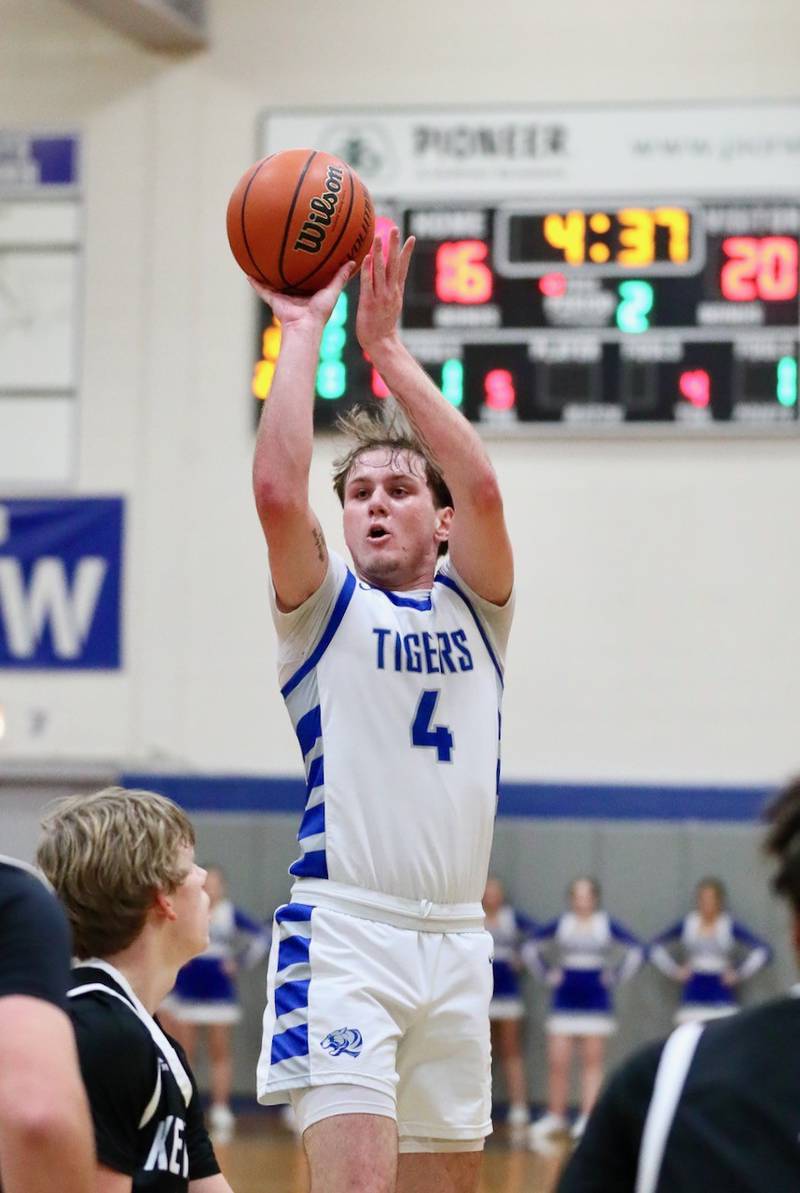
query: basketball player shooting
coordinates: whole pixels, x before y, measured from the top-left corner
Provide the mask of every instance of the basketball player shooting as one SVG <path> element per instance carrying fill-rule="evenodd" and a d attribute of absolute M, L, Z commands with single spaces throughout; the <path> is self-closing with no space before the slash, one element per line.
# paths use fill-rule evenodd
<path fill-rule="evenodd" d="M 441 395 L 398 337 L 398 323 L 414 239 L 401 246 L 394 228 L 385 252 L 377 239 L 364 263 L 356 328 L 358 339 L 404 413 L 412 434 L 400 432 L 361 412 L 348 418 L 355 444 L 338 464 L 334 482 L 343 506 L 344 535 L 353 565 L 329 550 L 308 499 L 315 379 L 322 330 L 353 268 L 344 265 L 331 284 L 309 297 L 289 297 L 252 282 L 281 322 L 282 342 L 275 377 L 261 420 L 254 460 L 255 500 L 268 545 L 282 690 L 303 754 L 308 786 L 291 898 L 275 915 L 258 1083 L 262 1103 L 292 1101 L 310 1165 L 312 1193 L 472 1193 L 477 1187 L 484 1138 L 491 1130 L 489 1023 L 491 937 L 484 931 L 482 908 L 496 805 L 503 664 L 512 611 L 512 556 L 497 478 L 476 431 Z"/>

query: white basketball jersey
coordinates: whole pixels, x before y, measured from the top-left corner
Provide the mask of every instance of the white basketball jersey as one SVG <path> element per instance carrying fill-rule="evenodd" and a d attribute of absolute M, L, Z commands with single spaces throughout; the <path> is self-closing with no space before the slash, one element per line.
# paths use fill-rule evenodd
<path fill-rule="evenodd" d="M 273 608 L 280 641 L 281 687 L 304 757 L 308 796 L 298 836 L 302 853 L 289 872 L 301 880 L 327 881 L 387 897 L 444 905 L 481 903 L 486 878 L 497 798 L 503 660 L 511 616 L 511 601 L 499 609 L 470 591 L 446 560 L 430 590 L 396 593 L 374 588 L 357 578 L 334 553 L 323 586 L 299 609 L 284 615 Z"/>

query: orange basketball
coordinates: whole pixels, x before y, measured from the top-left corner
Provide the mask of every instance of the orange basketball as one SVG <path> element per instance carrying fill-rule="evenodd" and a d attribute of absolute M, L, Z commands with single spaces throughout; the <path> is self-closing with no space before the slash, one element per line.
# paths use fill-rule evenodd
<path fill-rule="evenodd" d="M 240 267 L 252 277 L 283 293 L 310 294 L 324 287 L 346 261 L 353 260 L 359 268 L 372 243 L 374 232 L 374 211 L 370 195 L 360 178 L 344 161 L 324 152 L 307 149 L 293 149 L 267 156 L 245 172 L 232 193 L 227 210 L 227 232 L 231 249 Z"/>

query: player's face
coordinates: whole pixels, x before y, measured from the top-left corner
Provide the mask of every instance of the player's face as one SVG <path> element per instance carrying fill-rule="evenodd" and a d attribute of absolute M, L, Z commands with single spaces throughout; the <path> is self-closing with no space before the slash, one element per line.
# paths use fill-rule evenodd
<path fill-rule="evenodd" d="M 432 492 L 426 481 L 424 460 L 413 452 L 391 453 L 387 448 L 377 448 L 361 453 L 352 465 L 344 490 L 344 536 L 359 576 L 376 587 L 405 590 L 430 586 L 435 568 L 439 543 L 447 538 L 452 511 L 449 506 L 442 510 L 436 509 Z"/>
<path fill-rule="evenodd" d="M 186 960 L 201 953 L 207 947 L 209 936 L 209 916 L 210 900 L 205 888 L 207 872 L 194 862 L 194 850 L 192 846 L 180 846 L 179 860 L 184 879 L 171 896 L 176 915 L 175 930 L 179 950 Z"/>

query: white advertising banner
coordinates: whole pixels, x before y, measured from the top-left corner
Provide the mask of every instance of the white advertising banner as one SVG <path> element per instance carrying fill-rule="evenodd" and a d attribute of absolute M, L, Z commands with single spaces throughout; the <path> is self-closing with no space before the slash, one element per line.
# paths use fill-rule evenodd
<path fill-rule="evenodd" d="M 691 194 L 797 194 L 800 190 L 800 102 L 570 107 L 449 108 L 272 110 L 264 115 L 259 146 L 264 155 L 293 147 L 317 148 L 341 156 L 359 172 L 377 198 L 479 198 L 489 196 L 569 195 L 623 190 L 631 195 L 691 189 Z"/>

